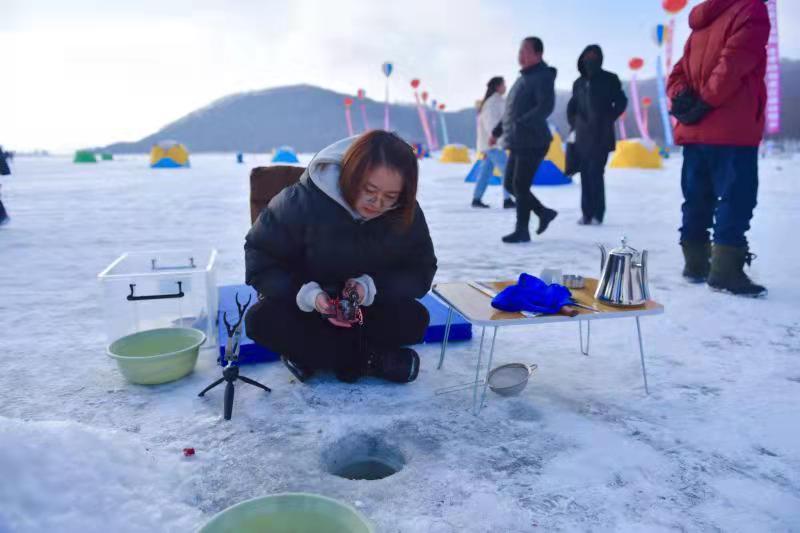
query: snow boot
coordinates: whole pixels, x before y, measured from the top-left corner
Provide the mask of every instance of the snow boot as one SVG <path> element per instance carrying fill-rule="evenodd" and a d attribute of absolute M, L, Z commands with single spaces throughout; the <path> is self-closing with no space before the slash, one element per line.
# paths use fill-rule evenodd
<path fill-rule="evenodd" d="M 539 235 L 543 233 L 547 228 L 551 222 L 555 219 L 559 212 L 549 208 L 544 208 L 542 212 L 539 216 L 539 225 L 536 231 L 536 234 Z"/>
<path fill-rule="evenodd" d="M 682 275 L 685 279 L 691 283 L 697 284 L 706 282 L 710 271 L 711 245 L 708 241 L 693 242 L 684 240 L 681 244 L 685 260 L 685 264 Z"/>
<path fill-rule="evenodd" d="M 472 202 L 471 206 L 474 208 L 489 208 L 490 206 L 484 203 L 479 199 L 473 199 Z"/>
<path fill-rule="evenodd" d="M 749 252 L 747 247 L 738 247 L 714 244 L 712 251 L 711 267 L 707 282 L 712 289 L 736 295 L 756 298 L 767 295 L 767 289 L 760 285 L 753 283 L 744 272 L 744 264 L 750 265 L 752 260 L 755 256 Z"/>
<path fill-rule="evenodd" d="M 414 381 L 417 377 L 419 371 L 420 361 L 418 354 L 412 348 L 398 348 L 386 350 L 377 350 L 368 357 L 366 374 L 397 383 L 406 383 Z"/>
<path fill-rule="evenodd" d="M 280 356 L 281 360 L 289 371 L 290 371 L 299 382 L 304 382 L 310 378 L 313 374 L 313 370 L 306 368 L 294 361 L 283 355 Z"/>
<path fill-rule="evenodd" d="M 505 198 L 503 204 L 503 208 L 506 209 L 511 209 L 516 208 L 516 203 L 514 199 L 510 198 Z"/>
<path fill-rule="evenodd" d="M 530 242 L 531 238 L 529 232 L 526 230 L 517 229 L 512 233 L 501 238 L 504 243 L 525 243 Z"/>

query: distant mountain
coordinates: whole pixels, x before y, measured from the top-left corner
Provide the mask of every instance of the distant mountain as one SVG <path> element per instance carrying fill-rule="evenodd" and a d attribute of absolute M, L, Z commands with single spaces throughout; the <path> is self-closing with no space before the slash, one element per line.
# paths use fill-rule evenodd
<path fill-rule="evenodd" d="M 115 153 L 147 153 L 153 144 L 161 140 L 170 139 L 182 142 L 193 152 L 223 151 L 267 152 L 280 145 L 289 145 L 301 152 L 314 152 L 347 134 L 344 116 L 343 100 L 347 95 L 309 85 L 295 85 L 227 96 L 187 115 L 139 141 L 115 143 L 99 149 Z M 800 139 L 800 60 L 782 60 L 782 138 Z M 391 127 L 409 141 L 422 142 L 424 137 L 415 106 L 394 103 L 390 107 Z M 450 141 L 472 147 L 475 143 L 475 109 L 445 112 Z M 658 140 L 663 140 L 663 131 L 657 105 L 655 79 L 639 81 L 640 97 L 650 96 L 654 102 L 649 112 L 650 134 Z M 567 132 L 566 107 L 570 93 L 558 90 L 555 110 L 551 119 L 560 132 Z M 364 99 L 369 126 L 382 127 L 384 107 L 382 102 Z M 351 111 L 355 130 L 362 131 L 361 105 L 356 102 Z M 626 116 L 626 128 L 629 136 L 638 136 L 638 131 L 631 112 Z M 629 85 L 624 81 L 625 91 L 629 94 Z"/>
<path fill-rule="evenodd" d="M 155 142 L 165 139 L 172 139 L 183 143 L 193 152 L 223 151 L 266 152 L 282 145 L 289 145 L 301 152 L 313 152 L 347 135 L 343 102 L 346 95 L 322 88 L 306 85 L 296 85 L 238 94 L 222 98 L 166 126 L 157 132 L 136 142 L 112 144 L 102 149 L 115 153 L 147 152 Z M 416 108 L 410 105 L 390 105 L 391 127 L 408 140 L 421 142 L 424 138 Z M 451 134 L 451 142 L 475 144 L 475 118 L 474 109 L 446 113 L 447 126 Z M 364 102 L 369 125 L 374 128 L 383 126 L 384 104 L 366 98 Z M 357 101 L 351 110 L 354 129 L 358 132 L 363 129 L 360 105 Z"/>

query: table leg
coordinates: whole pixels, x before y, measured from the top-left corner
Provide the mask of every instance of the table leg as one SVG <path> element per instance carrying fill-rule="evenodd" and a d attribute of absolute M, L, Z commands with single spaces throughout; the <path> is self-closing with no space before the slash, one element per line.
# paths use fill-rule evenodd
<path fill-rule="evenodd" d="M 485 399 L 486 391 L 488 384 L 488 375 L 491 370 L 491 368 L 497 333 L 498 328 L 495 327 L 492 339 L 489 357 L 486 374 L 486 378 L 484 382 L 483 390 L 480 403 L 478 409 L 479 410 L 483 407 Z"/>
<path fill-rule="evenodd" d="M 440 359 L 437 368 L 437 370 L 442 368 L 443 363 L 448 342 L 453 312 L 453 307 L 449 305 L 448 311 L 448 315 L 446 323 L 440 356 Z"/>
<path fill-rule="evenodd" d="M 579 327 L 579 331 L 580 349 L 582 354 L 589 357 L 590 343 L 591 325 L 591 321 L 587 321 L 587 338 L 585 347 L 584 349 L 583 336 L 583 330 L 582 325 L 583 321 L 579 320 L 578 323 Z"/>
<path fill-rule="evenodd" d="M 478 358 L 476 366 L 476 371 L 475 380 L 473 384 L 473 414 L 477 413 L 476 412 L 477 394 L 479 383 L 479 375 L 481 364 L 482 356 L 485 334 L 485 327 L 482 327 L 481 339 L 480 344 Z"/>
<path fill-rule="evenodd" d="M 640 355 L 642 371 L 645 390 L 647 395 L 649 395 L 649 391 L 648 386 L 646 369 L 645 365 L 643 344 L 639 318 L 637 315 L 636 319 L 636 323 L 638 339 L 640 351 Z"/>

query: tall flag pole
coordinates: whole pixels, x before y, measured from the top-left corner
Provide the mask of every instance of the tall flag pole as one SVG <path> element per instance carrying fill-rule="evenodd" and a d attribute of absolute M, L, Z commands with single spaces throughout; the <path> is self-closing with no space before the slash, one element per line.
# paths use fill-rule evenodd
<path fill-rule="evenodd" d="M 767 6 L 771 25 L 771 29 L 767 46 L 767 66 L 766 77 L 767 95 L 766 118 L 766 133 L 772 135 L 780 133 L 781 125 L 780 117 L 781 107 L 781 94 L 780 81 L 781 77 L 778 38 L 777 0 L 768 0 Z"/>
<path fill-rule="evenodd" d="M 384 62 L 382 65 L 382 71 L 386 79 L 385 88 L 385 97 L 384 120 L 384 130 L 390 131 L 389 101 L 389 78 L 392 73 L 393 69 L 393 64 L 390 62 Z"/>

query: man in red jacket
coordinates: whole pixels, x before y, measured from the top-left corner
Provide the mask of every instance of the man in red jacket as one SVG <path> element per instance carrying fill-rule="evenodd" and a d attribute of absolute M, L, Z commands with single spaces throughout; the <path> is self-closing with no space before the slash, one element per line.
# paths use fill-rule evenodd
<path fill-rule="evenodd" d="M 684 277 L 695 283 L 707 282 L 712 288 L 740 295 L 757 297 L 767 294 L 765 288 L 752 282 L 744 272 L 744 265 L 752 259 L 745 236 L 756 204 L 758 181 L 758 148 L 764 131 L 766 46 L 770 30 L 770 23 L 764 0 L 706 0 L 691 11 L 689 22 L 692 32 L 685 46 L 684 55 L 670 74 L 667 91 L 672 101 L 672 113 L 679 121 L 675 130 L 676 143 L 683 146 L 682 188 L 684 197 L 681 242 L 685 259 Z M 709 241 L 709 229 L 714 226 L 714 250 Z"/>

